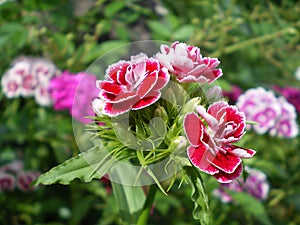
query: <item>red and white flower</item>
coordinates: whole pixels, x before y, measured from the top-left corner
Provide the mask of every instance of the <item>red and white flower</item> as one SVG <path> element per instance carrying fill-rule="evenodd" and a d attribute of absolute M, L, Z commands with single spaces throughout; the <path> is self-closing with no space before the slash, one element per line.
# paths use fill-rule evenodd
<path fill-rule="evenodd" d="M 155 57 L 159 60 L 160 63 L 164 66 L 172 73 L 176 76 L 178 81 L 183 83 L 190 82 L 207 83 L 211 83 L 222 75 L 222 69 L 215 69 L 221 62 L 216 58 L 204 57 L 200 54 L 200 50 L 198 47 L 186 45 L 185 43 L 180 43 L 176 40 L 170 47 L 166 45 L 161 45 L 161 53 L 157 53 Z"/>
<path fill-rule="evenodd" d="M 116 116 L 124 113 L 130 110 L 137 110 L 148 106 L 156 102 L 160 98 L 161 94 L 160 90 L 165 87 L 169 80 L 168 70 L 160 65 L 157 59 L 148 58 L 144 53 L 131 58 L 131 61 L 120 61 L 109 66 L 106 72 L 106 81 L 97 81 L 97 86 L 100 90 L 99 98 L 105 100 L 105 104 L 103 108 L 103 113 L 110 116 Z"/>
<path fill-rule="evenodd" d="M 228 105 L 228 103 L 220 101 L 210 105 L 207 111 L 203 106 L 196 106 L 197 114 L 194 112 L 186 114 L 184 121 L 184 129 L 187 137 L 191 145 L 187 149 L 189 158 L 194 166 L 198 168 L 202 171 L 212 175 L 221 183 L 228 183 L 239 177 L 242 172 L 242 162 L 241 158 L 249 158 L 256 154 L 254 150 L 242 148 L 231 144 L 238 141 L 239 141 L 245 133 L 245 117 L 244 113 L 238 111 L 237 107 Z"/>

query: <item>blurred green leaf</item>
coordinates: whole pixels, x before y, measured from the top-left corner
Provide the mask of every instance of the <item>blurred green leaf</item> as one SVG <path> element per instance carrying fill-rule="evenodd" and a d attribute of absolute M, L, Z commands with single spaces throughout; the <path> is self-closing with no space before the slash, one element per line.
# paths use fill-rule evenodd
<path fill-rule="evenodd" d="M 256 218 L 257 220 L 266 225 L 270 225 L 272 224 L 269 219 L 268 216 L 268 215 L 263 205 L 260 201 L 244 192 L 239 192 L 229 191 L 230 194 L 236 203 L 237 202 L 244 210 L 244 211 L 250 214 Z"/>
<path fill-rule="evenodd" d="M 110 2 L 106 7 L 105 5 L 104 13 L 106 17 L 110 18 L 116 15 L 119 11 L 125 7 L 125 1 L 112 1 L 114 2 Z"/>
<path fill-rule="evenodd" d="M 186 41 L 192 36 L 195 29 L 193 25 L 183 25 L 185 26 L 181 26 L 179 29 L 175 30 L 175 31 L 172 35 L 172 39 L 175 40 L 182 41 Z"/>
<path fill-rule="evenodd" d="M 149 20 L 148 23 L 147 23 L 150 29 L 153 33 L 153 37 L 159 40 L 168 40 L 172 33 L 172 31 L 169 25 L 163 22 L 154 20 Z"/>

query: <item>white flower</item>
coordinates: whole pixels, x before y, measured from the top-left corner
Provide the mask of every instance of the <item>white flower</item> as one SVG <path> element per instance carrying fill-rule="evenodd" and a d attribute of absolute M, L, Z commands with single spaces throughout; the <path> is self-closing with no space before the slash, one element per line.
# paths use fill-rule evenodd
<path fill-rule="evenodd" d="M 51 105 L 52 101 L 51 96 L 48 89 L 48 84 L 43 83 L 43 84 L 38 85 L 35 89 L 34 94 L 35 99 L 38 104 L 42 106 L 47 106 Z"/>
<path fill-rule="evenodd" d="M 8 71 L 2 78 L 1 83 L 2 87 L 2 91 L 7 97 L 8 98 L 14 98 L 20 96 L 21 92 L 21 90 L 22 78 L 18 76 L 12 76 Z"/>

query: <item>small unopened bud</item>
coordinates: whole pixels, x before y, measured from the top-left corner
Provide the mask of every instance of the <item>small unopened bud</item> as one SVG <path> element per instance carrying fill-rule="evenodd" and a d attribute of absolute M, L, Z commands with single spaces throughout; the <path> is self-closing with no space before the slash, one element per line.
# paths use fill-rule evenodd
<path fill-rule="evenodd" d="M 155 117 L 159 117 L 163 119 L 164 122 L 168 121 L 169 118 L 167 113 L 164 107 L 160 106 L 158 106 L 155 111 L 154 114 Z"/>
<path fill-rule="evenodd" d="M 200 101 L 200 98 L 198 97 L 196 97 L 190 100 L 182 107 L 181 114 L 184 114 L 194 111 L 196 106 L 199 105 Z"/>
<path fill-rule="evenodd" d="M 96 98 L 96 100 L 95 98 L 92 102 L 92 108 L 95 113 L 100 117 L 101 117 L 105 114 L 103 114 L 103 110 L 105 102 L 104 100 Z"/>

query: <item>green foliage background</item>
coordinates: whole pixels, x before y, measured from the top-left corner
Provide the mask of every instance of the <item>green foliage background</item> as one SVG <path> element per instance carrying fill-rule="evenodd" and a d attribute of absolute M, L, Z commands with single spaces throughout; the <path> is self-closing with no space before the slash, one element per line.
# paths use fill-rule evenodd
<path fill-rule="evenodd" d="M 34 55 L 51 59 L 59 69 L 75 72 L 83 71 L 97 58 L 117 46 L 135 41 L 145 40 L 180 41 L 200 47 L 203 55 L 219 58 L 224 75 L 219 83 L 224 90 L 229 90 L 232 84 L 237 84 L 245 90 L 252 87 L 262 86 L 268 88 L 272 85 L 291 86 L 300 87 L 300 83 L 294 77 L 294 72 L 300 64 L 300 2 L 290 0 L 274 1 L 258 0 L 254 1 L 220 0 L 215 1 L 181 0 L 176 1 L 168 0 L 119 0 L 113 1 L 97 0 L 93 1 L 61 0 L 42 1 L 36 0 L 19 0 L 17 1 L 1 1 L 0 6 L 0 72 L 1 76 L 5 73 L 13 59 L 21 55 Z M 254 201 L 247 196 L 235 196 L 236 204 L 224 204 L 210 195 L 211 216 L 213 225 L 262 224 L 295 225 L 300 223 L 300 155 L 298 138 L 291 141 L 248 132 L 241 144 L 257 150 L 257 154 L 253 160 L 247 160 L 248 165 L 258 168 L 267 174 L 271 187 L 268 199 L 262 202 Z M 39 107 L 32 99 L 8 99 L 0 92 L 0 165 L 17 158 L 23 158 L 27 169 L 36 169 L 43 172 L 71 157 L 79 153 L 73 135 L 71 119 L 67 112 L 56 112 L 50 108 Z M 75 181 L 69 186 L 55 185 L 43 187 L 32 193 L 13 192 L 9 193 L 0 193 L 0 224 L 33 224 L 37 225 L 82 224 L 121 224 L 114 197 L 106 192 L 106 186 L 97 180 L 86 184 Z M 184 185 L 179 189 L 173 188 L 167 197 L 158 193 L 154 211 L 148 224 L 174 224 L 179 225 L 196 224 L 192 217 L 193 206 L 190 199 L 191 190 Z M 209 192 L 219 185 L 211 177 L 204 176 Z"/>

